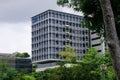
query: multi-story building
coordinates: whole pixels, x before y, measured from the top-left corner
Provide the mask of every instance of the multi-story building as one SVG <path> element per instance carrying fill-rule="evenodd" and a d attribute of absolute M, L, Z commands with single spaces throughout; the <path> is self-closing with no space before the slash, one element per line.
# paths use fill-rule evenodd
<path fill-rule="evenodd" d="M 104 37 L 100 36 L 101 35 L 95 32 L 96 31 L 91 31 L 91 45 L 92 47 L 97 49 L 99 54 L 101 54 L 105 53 L 105 51 L 107 48 L 107 46 L 104 41 Z"/>
<path fill-rule="evenodd" d="M 23 71 L 23 70 L 27 72 L 32 72 L 32 65 L 31 58 L 25 58 L 15 57 L 14 54 L 4 53 L 0 53 L 0 65 L 6 64 L 7 67 L 12 68 L 18 71 Z"/>
<path fill-rule="evenodd" d="M 0 65 L 3 64 L 7 64 L 5 65 L 11 68 L 15 68 L 15 59 L 14 55 L 7 53 L 0 53 Z"/>
<path fill-rule="evenodd" d="M 15 69 L 18 71 L 23 71 L 23 70 L 27 72 L 32 72 L 32 65 L 31 58 L 24 58 L 16 57 L 15 60 Z"/>
<path fill-rule="evenodd" d="M 83 17 L 78 15 L 66 13 L 65 12 L 61 12 L 53 10 L 48 10 L 44 12 L 39 14 L 32 17 L 32 62 L 35 63 L 35 62 L 39 63 L 38 66 L 40 68 L 49 66 L 48 67 L 55 65 L 56 63 L 55 61 L 61 61 L 60 52 L 64 50 L 66 44 L 68 44 L 73 48 L 75 49 L 77 58 L 79 61 L 81 57 L 85 54 L 86 50 L 90 44 L 90 33 L 88 29 L 84 27 L 81 23 L 83 21 Z"/>

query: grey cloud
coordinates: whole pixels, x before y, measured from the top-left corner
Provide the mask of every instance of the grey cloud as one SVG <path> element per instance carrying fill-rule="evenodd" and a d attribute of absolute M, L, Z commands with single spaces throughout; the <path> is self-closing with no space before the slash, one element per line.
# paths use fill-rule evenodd
<path fill-rule="evenodd" d="M 66 8 L 63 9 L 63 8 L 57 6 L 56 1 L 58 0 L 0 0 L 0 37 L 1 35 L 0 44 L 1 44 L 0 47 L 0 51 L 5 52 L 11 52 L 9 53 L 17 51 L 21 52 L 22 51 L 26 51 L 30 53 L 31 53 L 31 29 L 30 25 L 31 27 L 30 17 L 31 17 L 44 11 L 48 9 L 52 9 L 57 10 L 68 12 L 75 13 L 73 10 L 73 12 L 70 10 Z"/>
<path fill-rule="evenodd" d="M 59 8 L 56 3 L 57 0 L 3 0 L 1 1 L 0 2 L 0 22 L 14 22 L 12 23 L 17 22 L 23 22 L 28 21 L 30 20 L 30 16 L 31 17 L 48 9 L 52 9 L 59 10 Z"/>

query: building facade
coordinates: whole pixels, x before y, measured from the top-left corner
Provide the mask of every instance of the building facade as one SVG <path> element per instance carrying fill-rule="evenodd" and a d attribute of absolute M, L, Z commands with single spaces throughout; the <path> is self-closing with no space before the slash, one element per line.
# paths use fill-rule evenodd
<path fill-rule="evenodd" d="M 15 69 L 18 71 L 23 71 L 23 70 L 27 72 L 32 72 L 32 62 L 30 58 L 24 58 L 16 57 L 15 60 Z"/>
<path fill-rule="evenodd" d="M 94 31 L 91 31 L 91 45 L 92 47 L 97 49 L 99 54 L 102 54 L 106 52 L 104 51 L 108 49 L 106 44 L 104 40 L 104 37 L 100 36 L 99 34 Z"/>
<path fill-rule="evenodd" d="M 0 53 L 0 65 L 3 64 L 7 64 L 5 65 L 11 68 L 15 68 L 15 59 L 14 55 L 7 53 Z"/>
<path fill-rule="evenodd" d="M 31 58 L 25 58 L 15 57 L 14 54 L 4 53 L 0 53 L 0 66 L 2 64 L 6 64 L 7 67 L 12 68 L 18 71 L 21 71 L 32 72 L 32 63 Z"/>
<path fill-rule="evenodd" d="M 83 21 L 83 17 L 78 15 L 71 14 L 58 11 L 52 10 L 48 10 L 44 12 L 34 16 L 31 18 L 32 22 L 32 62 L 34 63 L 36 62 L 40 63 L 44 63 L 38 67 L 40 67 L 51 66 L 56 64 L 55 61 L 60 61 L 61 59 L 59 53 L 64 50 L 65 46 L 65 45 L 69 44 L 71 47 L 75 49 L 77 58 L 79 61 L 84 54 L 85 54 L 86 50 L 90 44 L 90 33 L 88 29 L 84 27 L 81 23 Z"/>

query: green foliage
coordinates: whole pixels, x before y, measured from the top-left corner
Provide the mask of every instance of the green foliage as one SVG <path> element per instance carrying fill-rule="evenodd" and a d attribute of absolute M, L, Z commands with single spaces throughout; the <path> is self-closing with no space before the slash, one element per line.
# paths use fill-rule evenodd
<path fill-rule="evenodd" d="M 87 52 L 85 56 L 83 57 L 82 61 L 84 61 L 80 64 L 81 70 L 82 68 L 81 72 L 84 73 L 83 76 L 84 78 L 87 74 L 87 78 L 89 78 L 87 80 L 91 79 L 94 80 L 102 78 L 101 76 L 102 70 L 100 68 L 101 65 L 104 64 L 107 66 L 106 73 L 106 79 L 109 80 L 116 80 L 116 78 L 115 73 L 113 69 L 112 64 L 110 57 L 110 55 L 109 51 L 107 51 L 103 54 L 98 54 L 97 50 L 93 48 L 90 48 Z"/>
<path fill-rule="evenodd" d="M 37 80 L 47 80 L 46 77 L 47 79 L 47 74 L 46 73 L 48 72 L 43 71 L 45 72 L 33 72 L 32 74 L 36 79 Z"/>
<path fill-rule="evenodd" d="M 99 57 L 98 52 L 95 48 L 89 48 L 82 60 L 83 62 L 90 63 L 88 62 L 93 62 L 93 59 L 95 62 L 97 57 L 98 58 Z"/>
<path fill-rule="evenodd" d="M 19 72 L 12 68 L 8 67 L 6 62 L 5 61 L 1 59 L 0 62 L 0 80 L 35 80 L 35 78 L 30 75 L 31 74 L 26 73 L 26 70 L 22 71 L 19 71 Z"/>
<path fill-rule="evenodd" d="M 75 50 L 71 47 L 68 45 L 66 45 L 65 48 L 65 50 L 61 52 L 60 53 L 61 57 L 62 57 L 68 62 L 72 62 L 72 63 L 76 62 L 76 57 Z"/>
<path fill-rule="evenodd" d="M 107 79 L 112 80 L 117 80 L 116 77 L 115 72 L 112 66 L 108 66 L 110 67 L 107 67 Z"/>
<path fill-rule="evenodd" d="M 104 28 L 104 24 L 102 12 L 100 5 L 99 0 L 57 0 L 57 4 L 63 6 L 67 6 L 72 8 L 76 11 L 82 11 L 84 15 L 86 26 L 87 27 L 90 29 L 95 30 L 99 33 L 103 33 Z M 114 13 L 115 19 L 116 28 L 119 39 L 120 39 L 120 0 L 110 0 L 111 2 L 112 8 Z"/>
<path fill-rule="evenodd" d="M 31 56 L 26 52 L 21 53 L 19 52 L 14 52 L 16 53 L 12 53 L 17 57 L 26 58 Z"/>
<path fill-rule="evenodd" d="M 23 77 L 22 75 L 22 80 L 36 80 L 33 76 L 25 75 Z"/>
<path fill-rule="evenodd" d="M 56 68 L 52 69 L 49 69 L 49 72 L 47 74 L 47 80 L 74 80 L 72 77 L 72 69 L 70 68 L 66 68 L 65 66 L 63 67 Z M 69 76 L 68 77 L 68 75 L 69 75 Z"/>
<path fill-rule="evenodd" d="M 15 70 L 8 67 L 7 67 L 5 62 L 3 60 L 3 62 L 0 66 L 0 80 L 102 80 L 102 71 L 100 67 L 103 64 L 105 64 L 107 67 L 105 71 L 105 76 L 106 80 L 117 80 L 116 77 L 115 73 L 113 69 L 109 51 L 105 51 L 107 52 L 103 54 L 98 54 L 96 49 L 92 48 L 90 48 L 82 59 L 82 61 L 78 63 L 74 66 L 69 67 L 63 66 L 58 67 L 53 69 L 48 69 L 42 72 L 34 72 L 31 74 L 26 73 L 22 73 L 15 71 Z M 66 53 L 67 51 L 73 52 L 75 51 L 68 48 L 66 49 Z M 65 63 L 61 64 L 62 65 L 66 64 Z"/>
<path fill-rule="evenodd" d="M 57 68 L 45 70 L 47 71 L 41 73 L 44 73 L 44 77 L 46 77 L 46 79 L 44 80 L 102 80 L 102 71 L 100 67 L 103 63 L 104 64 L 107 66 L 106 72 L 105 70 L 106 74 L 106 80 L 116 80 L 115 72 L 114 72 L 110 58 L 108 50 L 106 53 L 102 54 L 98 54 L 97 50 L 93 48 L 90 48 L 82 59 L 82 62 L 79 63 L 75 66 L 68 67 L 64 66 L 61 66 Z M 69 50 L 68 48 L 67 50 Z M 41 80 L 43 80 L 42 78 Z"/>
<path fill-rule="evenodd" d="M 99 75 L 100 71 L 99 67 L 100 69 L 100 67 L 97 63 L 98 59 L 99 61 L 100 56 L 95 48 L 92 48 L 88 49 L 87 53 L 85 55 L 82 59 L 82 62 L 80 63 L 81 73 L 82 75 L 81 76 L 82 80 L 96 80 L 100 79 L 100 73 Z M 85 77 L 86 75 L 87 79 Z M 85 74 L 82 74 L 83 73 Z M 84 78 L 86 79 L 83 79 Z"/>
<path fill-rule="evenodd" d="M 1 60 L 0 67 L 0 80 L 14 80 L 17 75 L 18 72 L 15 70 L 11 68 L 9 68 L 4 60 Z"/>
<path fill-rule="evenodd" d="M 37 63 L 33 63 L 33 67 L 32 68 L 33 72 L 35 72 L 38 65 Z"/>
<path fill-rule="evenodd" d="M 113 69 L 112 64 L 110 57 L 110 55 L 108 51 L 105 52 L 107 53 L 102 54 L 98 54 L 97 50 L 93 48 L 90 48 L 82 59 L 82 60 L 83 61 L 78 63 L 74 66 L 69 67 L 63 66 L 66 62 L 62 63 L 63 62 L 59 63 L 62 66 L 52 69 L 48 69 L 42 72 L 35 72 L 32 74 L 36 79 L 37 80 L 102 80 L 102 71 L 100 67 L 103 63 L 104 64 L 107 66 L 105 73 L 105 76 L 106 80 L 117 80 L 116 77 L 115 73 Z M 68 48 L 64 51 L 68 52 L 67 51 L 69 52 L 72 49 L 68 49 Z M 65 56 L 64 54 L 62 55 L 66 57 L 67 56 L 65 52 Z"/>

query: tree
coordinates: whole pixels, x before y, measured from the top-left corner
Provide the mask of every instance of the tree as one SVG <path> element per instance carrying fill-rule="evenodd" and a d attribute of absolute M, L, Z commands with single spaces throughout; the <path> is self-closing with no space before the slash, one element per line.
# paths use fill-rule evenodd
<path fill-rule="evenodd" d="M 19 52 L 14 52 L 16 53 L 12 53 L 16 56 L 14 57 L 18 57 L 25 58 L 30 57 L 30 55 L 26 52 L 21 53 Z"/>
<path fill-rule="evenodd" d="M 60 53 L 61 57 L 63 57 L 67 62 L 71 62 L 72 63 L 76 62 L 76 56 L 75 51 L 71 46 L 67 45 L 65 46 L 65 50 L 61 52 Z"/>
<path fill-rule="evenodd" d="M 42 72 L 34 72 L 33 75 L 36 79 L 37 80 L 102 80 L 102 74 L 101 76 L 102 70 L 100 68 L 101 64 L 105 64 L 107 67 L 105 72 L 106 72 L 105 76 L 106 75 L 105 79 L 106 77 L 106 80 L 116 80 L 116 76 L 112 66 L 111 58 L 110 57 L 110 53 L 108 51 L 104 54 L 98 54 L 97 50 L 93 48 L 90 48 L 82 59 L 82 62 L 76 64 L 78 65 L 69 67 L 64 66 L 51 69 L 48 69 Z"/>
<path fill-rule="evenodd" d="M 33 63 L 32 71 L 35 72 L 38 65 L 37 63 Z"/>
<path fill-rule="evenodd" d="M 17 71 L 9 67 L 4 59 L 2 60 L 1 58 L 0 63 L 0 80 L 14 80 L 16 77 L 18 73 Z"/>
<path fill-rule="evenodd" d="M 120 0 L 59 0 L 56 2 L 60 5 L 64 6 L 68 6 L 74 8 L 74 10 L 81 11 L 84 13 L 85 17 L 86 25 L 91 29 L 95 30 L 100 33 L 106 34 L 107 41 L 109 49 L 111 53 L 111 56 L 113 64 L 115 70 L 119 80 L 120 80 L 120 52 L 119 54 L 120 50 L 120 47 L 118 38 L 120 39 L 120 8 L 119 10 L 120 6 Z M 114 11 L 114 15 L 113 13 Z M 99 19 L 98 17 L 99 15 Z M 118 33 L 118 36 L 117 35 Z"/>
<path fill-rule="evenodd" d="M 109 48 L 111 52 L 112 62 L 113 60 L 113 65 L 116 71 L 118 78 L 118 80 L 120 80 L 120 60 L 119 62 L 120 58 L 120 47 L 117 35 L 115 25 L 114 15 L 112 10 L 111 3 L 109 0 L 99 0 L 100 2 L 103 14 L 103 18 L 105 25 L 106 35 L 109 42 L 108 43 Z"/>
<path fill-rule="evenodd" d="M 103 54 L 98 54 L 97 50 L 93 48 L 89 48 L 87 52 L 82 59 L 82 60 L 83 61 L 76 64 L 78 65 L 69 67 L 63 66 L 57 67 L 52 69 L 48 69 L 44 71 L 40 72 L 34 72 L 33 71 L 32 76 L 34 76 L 36 80 L 102 80 L 102 79 L 101 75 L 102 71 L 100 68 L 101 63 L 102 64 L 105 64 L 107 66 L 106 71 L 106 75 L 105 73 L 106 77 L 105 75 L 106 80 L 116 80 L 116 76 L 112 66 L 112 64 L 109 51 L 107 51 Z M 23 78 L 22 76 L 21 80 Z M 27 75 L 22 75 L 25 76 Z"/>
<path fill-rule="evenodd" d="M 104 23 L 102 15 L 102 11 L 99 0 L 57 0 L 57 4 L 60 5 L 64 6 L 62 7 L 67 6 L 72 8 L 76 11 L 82 11 L 84 15 L 85 22 L 87 23 L 86 26 L 87 27 L 90 29 L 97 31 L 99 33 L 103 33 L 104 27 Z M 120 14 L 119 15 L 120 11 L 120 8 L 119 10 L 120 6 L 120 1 L 118 0 L 110 0 L 111 2 L 111 3 L 113 10 L 115 18 L 115 20 L 116 28 L 119 39 L 120 39 L 120 16 L 119 18 Z M 99 19 L 98 17 L 99 15 Z"/>
<path fill-rule="evenodd" d="M 83 80 L 97 80 L 101 78 L 100 75 L 100 66 L 101 62 L 99 60 L 101 56 L 100 56 L 95 48 L 91 48 L 89 49 L 88 50 L 85 55 L 82 59 L 82 63 L 81 61 L 80 65 L 81 77 L 79 77 Z M 86 75 L 86 79 L 85 77 Z M 85 74 L 82 74 L 83 73 Z"/>
<path fill-rule="evenodd" d="M 113 69 L 111 60 L 110 55 L 111 54 L 107 51 L 103 54 L 99 55 L 101 54 L 98 54 L 97 50 L 94 48 L 90 48 L 82 59 L 82 61 L 79 66 L 80 70 L 80 74 L 78 75 L 80 75 L 80 79 L 85 80 L 102 80 L 102 73 L 101 75 L 102 71 L 100 67 L 102 64 L 105 64 L 107 67 L 105 71 L 106 72 L 105 76 L 106 74 L 105 78 L 106 76 L 106 80 L 116 80 L 116 78 L 115 73 Z"/>

